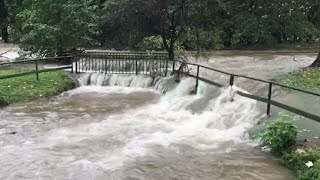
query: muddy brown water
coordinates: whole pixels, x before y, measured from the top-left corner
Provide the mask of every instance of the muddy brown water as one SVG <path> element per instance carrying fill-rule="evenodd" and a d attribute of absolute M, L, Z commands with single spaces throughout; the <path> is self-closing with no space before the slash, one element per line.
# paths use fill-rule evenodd
<path fill-rule="evenodd" d="M 223 89 L 213 97 L 205 84 L 200 83 L 200 95 L 194 96 L 189 94 L 190 89 L 194 87 L 194 81 L 188 79 L 182 81 L 178 86 L 165 95 L 160 94 L 151 88 L 123 87 L 104 87 L 90 86 L 77 88 L 54 98 L 10 106 L 0 110 L 0 179 L 74 179 L 78 180 L 133 179 L 149 179 L 162 180 L 185 179 L 204 180 L 208 179 L 235 180 L 240 179 L 257 180 L 287 180 L 294 179 L 293 173 L 283 167 L 269 154 L 260 150 L 255 142 L 251 141 L 247 136 L 247 131 L 255 126 L 262 114 L 261 109 L 256 102 L 240 97 L 236 97 L 234 102 L 227 101 L 230 95 L 228 89 Z M 229 58 L 224 55 L 212 57 L 206 62 L 212 66 L 228 71 L 261 77 L 268 79 L 304 66 L 310 63 L 314 55 L 257 55 L 253 53 L 245 56 L 233 56 Z M 248 88 L 243 81 L 238 86 L 249 91 L 255 88 L 255 86 Z M 189 111 L 199 107 L 202 111 Z"/>

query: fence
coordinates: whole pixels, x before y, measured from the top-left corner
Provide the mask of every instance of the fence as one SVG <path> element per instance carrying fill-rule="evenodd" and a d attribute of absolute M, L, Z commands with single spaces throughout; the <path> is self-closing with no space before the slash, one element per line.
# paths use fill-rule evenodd
<path fill-rule="evenodd" d="M 241 96 L 256 100 L 262 102 L 267 103 L 267 114 L 270 115 L 271 109 L 271 105 L 275 106 L 288 111 L 316 121 L 320 123 L 320 117 L 314 114 L 309 113 L 294 107 L 272 100 L 272 94 L 273 86 L 277 86 L 297 91 L 318 97 L 320 97 L 320 94 L 313 92 L 293 87 L 270 81 L 260 79 L 241 75 L 234 74 L 226 72 L 216 69 L 201 65 L 193 63 L 184 62 L 184 61 L 175 60 L 173 63 L 172 67 L 172 71 L 175 73 L 182 74 L 189 77 L 194 78 L 196 79 L 195 90 L 195 92 L 197 92 L 199 81 L 202 81 L 209 84 L 219 87 L 225 86 L 221 84 L 202 77 L 200 77 L 200 73 L 201 69 L 205 69 L 211 71 L 217 72 L 226 75 L 230 76 L 229 85 L 233 87 L 235 80 L 235 78 L 242 78 L 260 82 L 268 84 L 268 95 L 267 97 L 263 97 L 250 94 L 241 91 L 237 91 L 237 93 Z M 191 74 L 191 73 L 179 71 L 174 68 L 177 67 L 177 63 L 179 67 L 182 64 L 196 67 L 197 71 L 196 70 L 196 75 Z"/>
<path fill-rule="evenodd" d="M 7 69 L 11 70 L 16 68 L 20 70 L 24 68 L 24 71 L 17 73 L 6 75 L 0 75 L 0 80 L 2 79 L 6 79 L 24 76 L 35 74 L 36 79 L 39 81 L 39 76 L 41 73 L 69 69 L 73 72 L 73 65 L 72 60 L 73 62 L 73 56 L 67 56 L 63 57 L 59 57 L 41 58 L 25 60 L 11 62 L 5 63 L 0 63 L 0 69 L 5 70 L 3 69 Z M 53 66 L 54 67 L 46 68 L 40 68 L 40 66 L 45 64 L 49 64 Z M 68 65 L 65 65 L 59 64 L 64 61 L 68 61 L 70 62 L 66 64 Z"/>
<path fill-rule="evenodd" d="M 157 53 L 151 52 L 153 53 L 125 52 L 88 52 L 84 53 L 76 55 L 75 66 L 75 72 L 77 73 L 90 72 L 110 74 L 147 74 L 151 75 L 154 74 L 158 74 L 166 76 L 168 73 L 168 59 L 166 53 Z"/>
<path fill-rule="evenodd" d="M 0 80 L 3 79 L 11 78 L 35 74 L 38 81 L 40 73 L 67 69 L 71 69 L 71 72 L 76 73 L 92 72 L 114 74 L 147 74 L 152 75 L 156 74 L 166 76 L 168 75 L 169 71 L 187 76 L 196 79 L 195 92 L 197 92 L 198 86 L 200 81 L 219 87 L 225 86 L 221 84 L 200 76 L 200 71 L 203 69 L 227 75 L 230 77 L 228 85 L 233 86 L 236 78 L 242 78 L 268 84 L 268 95 L 265 97 L 249 94 L 241 91 L 237 91 L 238 94 L 244 97 L 263 102 L 267 104 L 267 114 L 270 115 L 271 105 L 275 106 L 280 108 L 319 122 L 320 122 L 320 117 L 314 114 L 309 113 L 297 108 L 273 100 L 272 91 L 274 86 L 277 86 L 297 91 L 318 97 L 320 97 L 320 94 L 313 92 L 281 84 L 274 82 L 251 77 L 229 73 L 217 69 L 193 63 L 184 62 L 179 60 L 169 61 L 167 57 L 166 53 L 154 53 L 120 52 L 89 52 L 85 53 L 82 53 L 75 56 L 60 57 L 33 59 L 0 64 L 0 67 L 11 66 L 17 64 L 29 63 L 27 65 L 34 67 L 34 70 L 30 70 L 26 72 L 2 76 L 0 76 Z M 61 61 L 67 59 L 71 62 L 69 64 L 47 69 L 39 69 L 39 62 Z M 177 70 L 176 67 L 180 67 L 182 64 L 196 67 L 196 74 L 193 74 Z"/>

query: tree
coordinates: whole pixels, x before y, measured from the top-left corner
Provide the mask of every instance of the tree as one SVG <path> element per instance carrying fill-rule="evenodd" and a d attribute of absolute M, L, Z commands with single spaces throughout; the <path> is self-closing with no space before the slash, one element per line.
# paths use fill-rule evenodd
<path fill-rule="evenodd" d="M 2 37 L 5 43 L 8 43 L 8 38 L 9 40 L 8 33 L 8 13 L 6 4 L 4 0 L 0 0 L 0 26 Z"/>
<path fill-rule="evenodd" d="M 94 39 L 98 34 L 98 24 L 97 7 L 92 0 L 88 0 L 26 0 L 24 3 L 25 9 L 17 14 L 18 21 L 22 22 L 21 29 L 17 34 L 21 48 L 32 53 L 38 53 L 45 56 L 60 55 L 64 55 L 74 49 L 74 48 L 89 45 L 95 43 Z"/>
<path fill-rule="evenodd" d="M 311 20 L 318 28 L 320 31 L 320 0 L 314 0 L 312 5 L 312 3 L 311 2 L 310 11 L 310 18 Z M 320 48 L 319 51 L 318 55 L 316 59 L 311 65 L 311 67 L 320 67 Z"/>
<path fill-rule="evenodd" d="M 215 19 L 217 19 L 213 15 L 218 6 L 214 7 L 213 5 L 218 5 L 218 1 L 214 0 L 201 1 L 199 0 L 151 0 L 147 1 L 135 0 L 107 0 L 105 4 L 105 15 L 106 19 L 105 23 L 108 27 L 109 24 L 115 24 L 117 28 L 115 28 L 108 31 L 111 33 L 116 29 L 118 33 L 119 30 L 127 32 L 123 34 L 130 34 L 130 36 L 141 40 L 149 36 L 159 36 L 161 37 L 164 49 L 168 52 L 168 56 L 170 60 L 173 60 L 175 56 L 175 45 L 178 40 L 183 38 L 188 39 L 185 34 L 194 34 L 198 28 L 201 32 L 207 28 L 212 30 L 216 24 Z M 117 23 L 121 21 L 121 24 Z M 209 24 L 211 26 L 205 26 Z"/>
<path fill-rule="evenodd" d="M 229 16 L 226 21 L 229 25 L 226 31 L 231 31 L 230 36 L 231 44 L 249 45 L 275 43 L 298 42 L 305 42 L 315 36 L 317 30 L 314 26 L 308 19 L 308 14 L 309 10 L 305 0 L 297 0 L 293 1 L 289 0 L 267 0 L 269 1 L 261 0 L 226 0 L 226 9 L 228 12 Z"/>
<path fill-rule="evenodd" d="M 23 10 L 24 8 L 24 3 L 23 5 L 24 0 L 5 0 L 7 6 L 8 14 L 8 25 L 10 28 L 10 39 L 13 41 L 18 41 L 14 38 L 16 38 L 16 32 L 21 30 L 22 24 L 23 23 L 18 20 L 20 19 L 17 19 L 17 14 Z"/>

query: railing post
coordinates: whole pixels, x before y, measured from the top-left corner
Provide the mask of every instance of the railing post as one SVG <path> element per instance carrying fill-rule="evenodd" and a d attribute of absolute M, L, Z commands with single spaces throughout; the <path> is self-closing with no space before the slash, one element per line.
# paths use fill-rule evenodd
<path fill-rule="evenodd" d="M 138 75 L 138 59 L 135 60 L 135 61 L 136 75 Z"/>
<path fill-rule="evenodd" d="M 173 67 L 172 71 L 172 75 L 174 75 L 175 69 L 175 61 L 173 59 L 172 63 L 173 63 L 172 67 Z"/>
<path fill-rule="evenodd" d="M 269 87 L 268 98 L 267 111 L 267 115 L 270 116 L 271 114 L 270 115 L 271 111 L 271 106 L 272 92 L 272 88 L 273 84 L 271 83 L 269 83 Z"/>
<path fill-rule="evenodd" d="M 38 60 L 35 60 L 36 70 L 36 77 L 37 81 L 39 81 L 39 77 L 38 66 Z"/>
<path fill-rule="evenodd" d="M 76 56 L 72 56 L 71 58 L 70 56 L 71 62 L 71 73 L 74 73 L 74 65 L 73 67 L 74 57 Z"/>
<path fill-rule="evenodd" d="M 195 92 L 193 93 L 197 94 L 199 83 L 199 75 L 200 71 L 200 67 L 198 64 L 197 69 L 197 76 L 196 81 Z"/>
<path fill-rule="evenodd" d="M 105 74 L 107 74 L 107 59 L 104 59 L 105 67 L 104 65 Z"/>
<path fill-rule="evenodd" d="M 75 72 L 77 75 L 78 71 L 78 56 L 75 56 Z"/>
<path fill-rule="evenodd" d="M 234 84 L 234 75 L 230 75 L 230 80 L 229 85 L 232 87 Z"/>

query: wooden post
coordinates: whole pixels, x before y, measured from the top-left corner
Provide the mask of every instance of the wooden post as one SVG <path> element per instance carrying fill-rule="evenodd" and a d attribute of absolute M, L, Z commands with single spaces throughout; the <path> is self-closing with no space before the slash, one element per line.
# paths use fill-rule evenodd
<path fill-rule="evenodd" d="M 197 74 L 196 83 L 195 90 L 194 94 L 197 94 L 199 83 L 199 75 L 200 71 L 200 67 L 198 64 L 197 69 Z"/>
<path fill-rule="evenodd" d="M 271 83 L 269 83 L 269 87 L 268 98 L 267 111 L 267 115 L 270 116 L 271 114 L 270 115 L 271 111 L 271 106 L 272 92 L 272 88 L 273 84 Z"/>
<path fill-rule="evenodd" d="M 39 81 L 39 77 L 38 66 L 38 60 L 35 61 L 36 69 L 36 77 L 37 81 Z"/>

